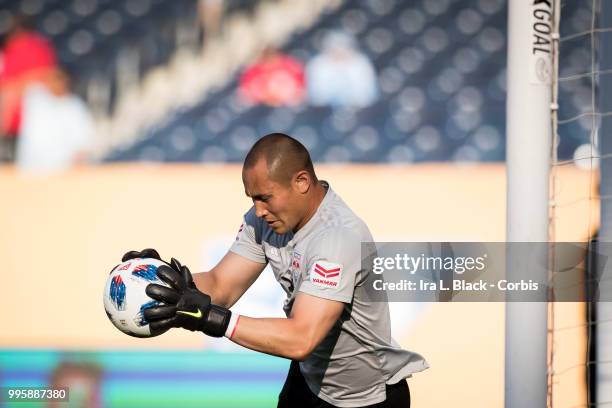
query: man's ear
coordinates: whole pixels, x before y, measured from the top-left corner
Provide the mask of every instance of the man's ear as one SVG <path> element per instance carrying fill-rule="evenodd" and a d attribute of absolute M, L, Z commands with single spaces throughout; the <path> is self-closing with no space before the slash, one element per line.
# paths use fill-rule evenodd
<path fill-rule="evenodd" d="M 304 194 L 308 192 L 312 184 L 312 178 L 308 172 L 303 169 L 295 174 L 293 179 L 293 183 L 299 193 Z"/>

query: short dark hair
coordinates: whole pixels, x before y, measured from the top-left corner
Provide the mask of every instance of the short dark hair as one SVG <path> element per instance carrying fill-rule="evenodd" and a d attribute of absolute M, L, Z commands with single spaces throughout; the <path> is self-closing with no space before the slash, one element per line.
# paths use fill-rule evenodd
<path fill-rule="evenodd" d="M 304 145 L 292 137 L 283 133 L 272 133 L 264 136 L 255 143 L 247 154 L 244 163 L 243 169 L 248 169 L 252 168 L 263 158 L 266 162 L 269 177 L 274 180 L 285 184 L 289 183 L 293 175 L 298 172 L 304 170 L 308 172 L 314 180 L 317 180 L 310 154 Z"/>

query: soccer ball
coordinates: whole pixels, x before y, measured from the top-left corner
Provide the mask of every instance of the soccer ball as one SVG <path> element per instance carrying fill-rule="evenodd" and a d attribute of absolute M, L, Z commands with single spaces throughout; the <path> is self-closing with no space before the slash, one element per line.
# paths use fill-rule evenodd
<path fill-rule="evenodd" d="M 152 258 L 136 258 L 122 263 L 115 267 L 109 275 L 104 289 L 103 302 L 108 317 L 115 326 L 124 333 L 136 337 L 153 337 L 162 333 L 152 334 L 143 313 L 146 309 L 162 303 L 149 297 L 145 292 L 146 286 L 152 283 L 169 286 L 156 276 L 157 268 L 166 263 Z"/>

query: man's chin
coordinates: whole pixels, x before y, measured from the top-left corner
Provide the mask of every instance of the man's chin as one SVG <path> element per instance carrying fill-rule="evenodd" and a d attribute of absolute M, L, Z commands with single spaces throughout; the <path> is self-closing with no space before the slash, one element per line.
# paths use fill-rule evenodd
<path fill-rule="evenodd" d="M 285 234 L 287 232 L 285 228 L 282 226 L 278 226 L 276 227 L 272 227 L 273 231 L 278 234 Z"/>
<path fill-rule="evenodd" d="M 279 222 L 273 223 L 275 224 L 270 225 L 270 227 L 275 233 L 280 234 L 284 234 L 288 232 L 288 230 L 285 225 Z"/>

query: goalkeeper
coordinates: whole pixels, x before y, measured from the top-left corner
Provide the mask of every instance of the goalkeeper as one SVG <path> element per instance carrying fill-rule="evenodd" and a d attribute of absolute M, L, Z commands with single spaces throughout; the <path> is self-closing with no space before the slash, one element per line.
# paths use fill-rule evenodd
<path fill-rule="evenodd" d="M 407 407 L 411 404 L 406 378 L 429 367 L 420 355 L 401 349 L 391 337 L 388 303 L 366 301 L 364 282 L 368 271 L 361 268 L 361 242 L 374 241 L 365 223 L 357 217 L 327 183 L 317 179 L 308 151 L 302 144 L 287 135 L 276 133 L 261 138 L 247 154 L 242 173 L 245 192 L 253 201 L 253 206 L 245 215 L 236 240 L 224 257 L 211 271 L 193 274 L 175 259 L 158 269 L 158 276 L 172 287 L 150 284 L 146 293 L 163 304 L 144 311 L 152 332 L 161 333 L 173 327 L 179 327 L 217 337 L 225 336 L 236 343 L 253 350 L 292 359 L 286 381 L 279 396 L 278 407 L 308 406 L 313 407 Z M 268 263 L 271 267 L 277 280 L 287 294 L 284 307 L 287 318 L 253 318 L 233 313 L 229 310 L 259 276 Z M 154 249 L 125 253 L 123 261 L 138 257 L 160 257 Z"/>

